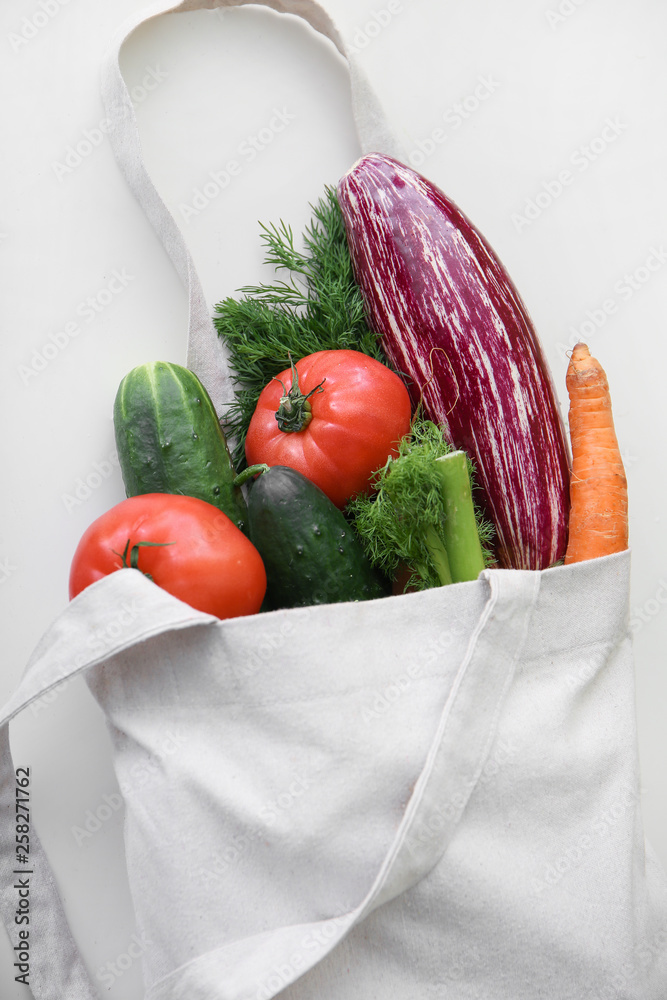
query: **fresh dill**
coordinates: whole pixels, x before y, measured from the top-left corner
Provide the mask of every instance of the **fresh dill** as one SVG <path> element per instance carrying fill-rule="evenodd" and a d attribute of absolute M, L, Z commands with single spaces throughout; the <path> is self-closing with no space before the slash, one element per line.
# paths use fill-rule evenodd
<path fill-rule="evenodd" d="M 452 582 L 450 567 L 458 555 L 452 550 L 447 519 L 469 514 L 470 532 L 459 532 L 456 544 L 466 560 L 472 554 L 475 566 L 489 565 L 494 560 L 488 547 L 494 535 L 493 526 L 484 520 L 471 495 L 470 485 L 473 481 L 473 466 L 471 461 L 447 443 L 440 428 L 430 421 L 419 419 L 414 422 L 410 435 L 401 440 L 397 457 L 390 458 L 374 479 L 372 493 L 351 500 L 346 510 L 371 562 L 388 577 L 393 577 L 402 566 L 412 571 L 405 588 L 424 589 Z M 448 505 L 438 458 L 459 455 L 467 473 L 464 477 L 463 488 L 470 499 Z M 468 511 L 463 510 L 467 501 Z"/>
<path fill-rule="evenodd" d="M 266 249 L 264 260 L 279 272 L 286 272 L 286 279 L 239 289 L 240 298 L 227 297 L 215 306 L 214 326 L 230 352 L 230 367 L 236 394 L 222 421 L 234 442 L 233 463 L 238 472 L 245 466 L 245 435 L 262 389 L 275 377 L 290 366 L 290 359 L 298 359 L 321 350 L 336 349 L 355 349 L 387 363 L 376 336 L 366 324 L 363 300 L 355 280 L 342 216 L 334 188 L 327 186 L 324 195 L 312 208 L 313 216 L 302 237 L 303 249 L 297 247 L 292 229 L 282 221 L 277 225 L 261 225 L 261 237 Z"/>

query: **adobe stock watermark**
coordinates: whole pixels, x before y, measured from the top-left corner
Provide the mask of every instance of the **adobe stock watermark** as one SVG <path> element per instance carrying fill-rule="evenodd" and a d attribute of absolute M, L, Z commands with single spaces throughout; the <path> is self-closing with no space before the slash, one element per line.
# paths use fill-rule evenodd
<path fill-rule="evenodd" d="M 30 703 L 30 708 L 33 715 L 36 716 L 51 706 L 69 686 L 74 679 L 64 668 L 62 674 L 46 692 Z"/>
<path fill-rule="evenodd" d="M 362 719 L 366 725 L 379 718 L 392 708 L 433 663 L 447 652 L 463 632 L 460 628 L 454 627 L 446 632 L 442 633 L 425 648 L 419 658 L 410 663 L 381 690 L 376 693 L 371 703 L 364 706 L 362 710 Z"/>
<path fill-rule="evenodd" d="M 351 44 L 346 44 L 346 52 L 350 54 L 355 55 L 365 49 L 381 34 L 383 30 L 391 24 L 395 17 L 404 12 L 404 8 L 401 0 L 389 0 L 386 6 L 372 12 L 368 20 L 357 26 L 352 35 Z"/>
<path fill-rule="evenodd" d="M 244 169 L 272 145 L 277 136 L 283 133 L 297 117 L 285 107 L 274 108 L 272 114 L 264 126 L 253 133 L 246 136 L 238 145 L 233 156 L 220 169 L 208 172 L 208 180 L 193 189 L 190 202 L 179 203 L 179 209 L 184 220 L 189 223 L 196 218 L 232 184 L 235 178 L 241 175 Z"/>
<path fill-rule="evenodd" d="M 250 677 L 267 665 L 275 666 L 275 657 L 294 633 L 295 627 L 292 620 L 285 620 L 276 631 L 263 637 L 258 643 L 255 649 L 244 663 L 237 666 L 233 665 L 235 675 L 243 677 Z"/>
<path fill-rule="evenodd" d="M 26 386 L 52 363 L 84 330 L 80 321 L 90 324 L 102 313 L 106 310 L 117 297 L 122 294 L 135 277 L 124 268 L 113 270 L 109 279 L 103 286 L 77 304 L 74 310 L 75 317 L 66 322 L 58 329 L 50 333 L 45 341 L 37 348 L 31 348 L 31 358 L 17 367 L 18 375 Z"/>
<path fill-rule="evenodd" d="M 416 148 L 412 149 L 408 155 L 408 159 L 411 166 L 418 168 L 434 153 L 439 146 L 446 142 L 452 132 L 457 130 L 474 115 L 489 98 L 500 89 L 501 83 L 490 75 L 479 75 L 474 87 L 455 103 L 450 106 L 443 112 L 441 117 L 444 127 L 440 126 L 433 129 L 427 137 L 416 141 Z"/>
<path fill-rule="evenodd" d="M 653 597 L 648 598 L 641 606 L 633 606 L 630 615 L 629 627 L 633 635 L 643 628 L 646 624 L 650 624 L 656 617 L 662 613 L 667 604 L 667 582 L 663 579 L 661 579 Z"/>
<path fill-rule="evenodd" d="M 105 793 L 96 807 L 87 809 L 80 824 L 73 825 L 70 829 L 73 838 L 79 847 L 101 830 L 117 811 L 123 807 L 125 797 L 144 789 L 156 780 L 162 769 L 162 764 L 165 759 L 177 753 L 188 741 L 182 734 L 168 730 L 154 751 L 146 758 L 135 763 L 130 769 L 128 779 L 123 779 L 119 784 L 120 794 L 117 792 Z"/>
<path fill-rule="evenodd" d="M 553 30 L 563 23 L 584 4 L 587 0 L 561 0 L 557 7 L 545 11 L 545 15 L 547 22 Z"/>
<path fill-rule="evenodd" d="M 132 967 L 136 960 L 144 954 L 147 948 L 154 943 L 143 934 L 135 934 L 131 936 L 128 948 L 111 961 L 107 962 L 96 970 L 96 978 L 109 990 L 119 978 Z"/>
<path fill-rule="evenodd" d="M 558 885 L 564 877 L 581 866 L 587 859 L 611 834 L 618 825 L 641 800 L 638 790 L 624 783 L 619 789 L 613 800 L 597 813 L 592 822 L 585 830 L 545 863 L 539 874 L 531 879 L 531 894 L 537 896 Z"/>
<path fill-rule="evenodd" d="M 519 753 L 519 748 L 511 736 L 498 739 L 488 756 L 478 777 L 466 780 L 457 792 L 453 793 L 447 801 L 439 804 L 431 812 L 428 817 L 415 826 L 406 839 L 406 846 L 413 858 L 420 855 L 418 847 L 429 844 L 435 839 L 441 837 L 443 830 L 457 820 L 465 808 L 471 794 L 477 789 L 492 781 L 502 768 Z"/>
<path fill-rule="evenodd" d="M 626 472 L 634 465 L 640 460 L 640 456 L 636 455 L 628 449 L 622 450 L 621 456 L 624 468 Z"/>
<path fill-rule="evenodd" d="M 118 611 L 105 625 L 95 629 L 88 635 L 84 646 L 70 662 L 57 664 L 61 671 L 49 690 L 29 704 L 33 715 L 37 715 L 52 705 L 67 687 L 78 671 L 93 660 L 109 652 L 114 648 L 141 614 L 142 609 L 136 600 L 131 601 L 123 601 Z"/>
<path fill-rule="evenodd" d="M 576 692 L 580 690 L 593 680 L 600 671 L 604 669 L 613 647 L 611 643 L 600 647 L 597 655 L 592 655 L 580 662 L 576 668 L 562 675 L 563 681 L 571 692 Z"/>
<path fill-rule="evenodd" d="M 636 980 L 653 966 L 657 958 L 664 954 L 667 943 L 667 926 L 663 926 L 654 933 L 645 937 L 634 945 L 627 960 L 622 962 L 618 970 L 606 983 L 598 984 L 582 995 L 581 1000 L 618 1000 L 622 997 L 633 995 L 638 996 Z M 630 989 L 634 983 L 634 989 Z"/>
<path fill-rule="evenodd" d="M 20 24 L 15 31 L 8 33 L 7 37 L 10 45 L 15 52 L 19 52 L 31 41 L 55 18 L 62 8 L 68 4 L 71 0 L 39 0 L 38 4 L 31 14 L 23 17 Z"/>
<path fill-rule="evenodd" d="M 627 129 L 628 125 L 617 116 L 607 118 L 600 132 L 585 144 L 578 146 L 570 155 L 568 159 L 569 166 L 560 170 L 556 177 L 543 181 L 538 192 L 526 200 L 522 212 L 513 213 L 510 218 L 516 230 L 520 234 L 533 224 L 550 206 L 554 204 L 576 180 L 610 148 Z"/>
<path fill-rule="evenodd" d="M 0 585 L 6 583 L 17 570 L 18 568 L 11 560 L 9 556 L 0 557 Z"/>
<path fill-rule="evenodd" d="M 579 321 L 577 325 L 572 324 L 569 328 L 569 337 L 567 343 L 557 342 L 557 348 L 567 353 L 580 341 L 588 343 L 604 328 L 610 318 L 618 314 L 624 304 L 629 301 L 651 281 L 652 277 L 664 267 L 667 262 L 667 250 L 662 245 L 650 247 L 648 253 L 641 263 L 626 272 L 614 282 L 610 292 L 598 305 L 585 311 L 584 319 Z"/>
<path fill-rule="evenodd" d="M 232 868 L 246 852 L 254 841 L 260 841 L 266 836 L 266 830 L 272 827 L 282 815 L 291 809 L 295 803 L 312 785 L 312 780 L 295 773 L 289 784 L 261 806 L 257 814 L 262 823 L 233 837 L 220 853 L 215 853 L 208 864 L 200 869 L 199 876 L 206 881 L 218 880 Z"/>
<path fill-rule="evenodd" d="M 72 825 L 71 832 L 73 837 L 78 846 L 98 832 L 111 817 L 123 807 L 123 799 L 117 791 L 103 794 L 102 800 L 95 808 L 86 810 L 82 825 Z"/>
<path fill-rule="evenodd" d="M 112 121 L 107 117 L 102 117 L 99 121 L 89 128 L 83 128 L 79 136 L 70 144 L 66 148 L 60 159 L 51 162 L 51 169 L 60 183 L 70 175 L 102 145 L 112 125 Z M 134 86 L 130 91 L 135 104 L 142 104 L 158 86 L 167 78 L 168 74 L 158 66 L 154 67 L 146 67 L 141 83 Z"/>
<path fill-rule="evenodd" d="M 288 985 L 309 967 L 314 964 L 314 960 L 330 949 L 335 938 L 339 936 L 340 930 L 348 925 L 349 918 L 346 913 L 324 922 L 322 926 L 308 932 L 299 943 L 299 947 L 285 958 L 283 962 L 275 966 L 263 982 L 259 983 L 255 1000 L 269 1000 Z M 352 911 L 353 905 L 346 910 Z"/>
<path fill-rule="evenodd" d="M 80 476 L 76 478 L 72 487 L 72 493 L 61 493 L 61 499 L 68 514 L 87 501 L 92 496 L 94 491 L 98 489 L 113 475 L 115 470 L 120 468 L 117 450 L 113 449 L 106 458 L 93 463 L 93 467 L 84 477 Z"/>

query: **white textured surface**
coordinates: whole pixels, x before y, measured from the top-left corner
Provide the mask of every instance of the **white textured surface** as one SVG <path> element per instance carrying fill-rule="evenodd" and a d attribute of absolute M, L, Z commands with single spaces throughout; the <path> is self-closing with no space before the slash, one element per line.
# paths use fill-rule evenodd
<path fill-rule="evenodd" d="M 556 0 L 537 5 L 526 0 L 449 5 L 429 0 L 391 5 L 384 2 L 337 0 L 355 46 L 416 164 L 452 196 L 496 248 L 530 309 L 563 394 L 566 350 L 582 332 L 607 369 L 629 478 L 633 553 L 632 599 L 646 830 L 664 865 L 667 861 L 667 789 L 665 778 L 667 543 L 662 535 L 667 484 L 663 447 L 667 214 L 664 98 L 667 70 L 663 56 L 667 10 L 653 1 L 588 0 L 559 17 Z M 65 605 L 69 559 L 86 525 L 123 496 L 118 470 L 112 467 L 111 407 L 117 384 L 131 366 L 153 358 L 184 361 L 186 297 L 170 263 L 120 176 L 104 135 L 98 76 L 103 53 L 118 25 L 137 8 L 136 0 L 5 2 L 0 18 L 3 144 L 0 243 L 4 286 L 2 312 L 3 493 L 0 521 L 0 610 L 4 640 L 2 702 L 6 701 L 41 633 Z M 135 96 L 147 164 L 161 193 L 184 228 L 209 304 L 263 275 L 257 221 L 287 220 L 298 230 L 324 183 L 335 182 L 359 154 L 350 112 L 347 72 L 338 54 L 301 23 L 258 9 L 165 18 L 137 31 L 125 53 L 126 76 Z M 116 790 L 104 720 L 78 681 L 22 718 L 12 730 L 15 761 L 32 766 L 35 822 L 51 855 L 75 932 L 103 995 L 124 1000 L 141 997 L 130 904 L 122 869 L 121 818 L 117 810 L 88 838 L 75 834 Z M 186 221 L 181 208 L 232 159 L 243 169 Z M 295 117 L 251 158 L 247 141 L 275 121 L 275 108 Z M 13 981 L 11 948 L 0 938 L 1 982 L 7 1000 L 26 996 Z M 122 955 L 130 966 L 115 978 L 108 969 Z M 530 221 L 523 218 L 527 201 L 538 199 Z"/>

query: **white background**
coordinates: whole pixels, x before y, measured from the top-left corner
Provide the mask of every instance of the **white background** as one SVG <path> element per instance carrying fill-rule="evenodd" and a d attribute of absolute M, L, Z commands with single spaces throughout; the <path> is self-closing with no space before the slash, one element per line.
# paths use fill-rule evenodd
<path fill-rule="evenodd" d="M 638 725 L 645 827 L 661 861 L 667 865 L 665 749 L 667 582 L 665 415 L 667 263 L 667 125 L 665 121 L 667 7 L 659 0 L 471 0 L 455 3 L 438 0 L 331 0 L 326 4 L 353 42 L 413 163 L 445 190 L 475 222 L 504 261 L 533 316 L 563 402 L 567 348 L 583 335 L 608 372 L 630 487 Z M 135 365 L 153 358 L 185 362 L 187 301 L 174 269 L 120 174 L 100 125 L 105 116 L 98 87 L 102 57 L 117 28 L 138 6 L 130 0 L 5 0 L 0 14 L 2 158 L 0 203 L 2 474 L 0 497 L 0 603 L 3 643 L 0 703 L 9 698 L 40 635 L 66 604 L 69 562 L 86 525 L 125 495 L 113 454 L 112 404 L 119 380 Z M 265 276 L 257 222 L 286 220 L 299 232 L 326 183 L 332 185 L 360 154 L 351 113 L 347 67 L 331 45 L 296 18 L 253 7 L 164 16 L 141 27 L 124 47 L 122 66 L 134 98 L 148 169 L 186 236 L 210 304 Z M 133 919 L 124 870 L 120 808 L 87 838 L 75 833 L 116 790 L 104 720 L 82 681 L 76 680 L 50 701 L 27 710 L 11 729 L 15 764 L 31 767 L 34 822 L 50 855 L 75 935 L 102 996 L 131 1000 L 142 997 L 139 959 L 117 977 L 108 971 L 132 945 Z M 242 162 L 242 171 L 188 222 L 181 208 L 230 158 Z M 251 162 L 242 143 L 268 126 L 277 108 L 294 117 Z M 26 997 L 26 989 L 13 983 L 12 951 L 4 934 L 0 936 L 0 984 L 7 1000 Z M 89 320 L 88 297 L 100 310 Z M 570 184 L 554 183 L 567 170 Z"/>

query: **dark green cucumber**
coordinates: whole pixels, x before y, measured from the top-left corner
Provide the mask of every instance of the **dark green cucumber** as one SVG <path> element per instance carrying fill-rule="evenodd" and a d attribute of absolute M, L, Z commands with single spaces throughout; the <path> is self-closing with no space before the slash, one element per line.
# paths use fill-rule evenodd
<path fill-rule="evenodd" d="M 262 556 L 267 574 L 267 603 L 272 609 L 351 601 L 360 601 L 386 596 L 389 590 L 384 580 L 370 564 L 354 531 L 341 512 L 317 486 L 293 469 L 276 465 L 259 475 L 250 489 L 248 500 L 249 537 Z"/>
<path fill-rule="evenodd" d="M 151 362 L 134 368 L 121 381 L 114 404 L 114 429 L 121 472 L 128 497 L 148 493 L 168 493 L 188 495 L 204 500 L 220 509 L 239 527 L 247 532 L 247 510 L 241 489 L 233 484 L 234 473 L 226 440 L 211 400 L 205 388 L 193 372 L 179 365 L 165 362 Z"/>

